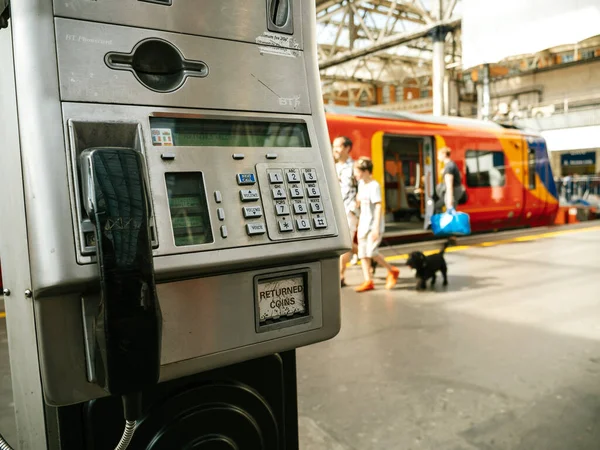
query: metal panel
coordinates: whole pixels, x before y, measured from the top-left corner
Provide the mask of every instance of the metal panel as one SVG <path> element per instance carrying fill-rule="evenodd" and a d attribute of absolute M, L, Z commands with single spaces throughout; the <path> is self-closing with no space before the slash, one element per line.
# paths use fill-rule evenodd
<path fill-rule="evenodd" d="M 344 247 L 345 226 L 338 229 L 338 223 L 345 223 L 343 214 L 334 207 L 338 190 L 324 179 L 328 170 L 332 170 L 328 147 L 320 148 L 315 145 L 321 139 L 309 116 L 275 115 L 269 116 L 253 113 L 220 113 L 202 110 L 175 110 L 167 108 L 151 108 L 116 105 L 67 104 L 63 105 L 65 135 L 69 141 L 69 120 L 76 119 L 85 122 L 100 122 L 104 121 L 138 123 L 142 130 L 145 153 L 149 167 L 149 175 L 159 246 L 154 252 L 157 280 L 168 280 L 175 276 L 179 277 L 210 273 L 216 270 L 232 270 L 248 264 L 276 264 L 286 261 L 340 253 Z M 322 197 L 330 203 L 326 208 L 331 237 L 323 238 L 323 232 L 295 244 L 289 239 L 279 244 L 272 243 L 266 235 L 249 237 L 244 228 L 249 221 L 244 220 L 239 195 L 240 186 L 235 181 L 235 174 L 255 171 L 256 164 L 279 165 L 285 162 L 292 166 L 309 164 L 319 168 Z M 168 151 L 175 154 L 175 161 L 164 161 L 160 158 L 166 147 L 152 147 L 148 117 L 153 114 L 198 117 L 244 118 L 305 121 L 308 127 L 312 148 L 279 148 L 167 147 Z M 176 247 L 173 242 L 164 175 L 168 171 L 189 171 L 192 166 L 204 171 L 215 243 L 196 246 Z M 51 287 L 67 292 L 96 279 L 96 268 L 92 265 L 80 266 L 94 260 L 89 256 L 81 256 L 80 242 L 76 239 L 77 261 L 70 257 L 59 262 L 69 274 L 67 279 L 42 278 L 36 288 L 44 290 Z M 77 231 L 79 224 L 80 201 L 75 189 L 76 175 L 73 156 L 67 147 L 69 166 L 68 176 L 69 192 L 62 201 L 71 200 L 75 206 L 72 211 L 72 223 Z M 33 255 L 49 264 L 53 254 L 34 251 Z M 223 223 L 228 227 L 229 235 L 227 239 L 220 238 L 219 228 Z M 226 218 L 222 223 L 215 215 L 218 207 L 224 208 Z M 262 201 L 263 210 L 273 205 L 267 194 Z M 268 153 L 277 153 L 277 159 L 272 163 L 266 163 Z M 218 189 L 222 196 L 222 203 L 217 203 L 213 194 Z M 233 160 L 232 153 L 245 154 L 244 160 Z"/>
<path fill-rule="evenodd" d="M 225 39 L 282 46 L 290 48 L 302 48 L 302 31 L 301 0 L 294 0 L 293 7 L 294 34 L 290 36 L 267 32 L 267 5 L 272 0 L 222 0 L 202 1 L 199 6 L 199 0 L 174 0 L 171 6 L 164 6 L 136 0 L 114 0 L 92 1 L 70 0 L 54 0 L 55 16 L 131 26 L 135 27 L 177 32 L 194 35 L 209 36 Z"/>
<path fill-rule="evenodd" d="M 309 114 L 311 110 L 308 98 L 306 73 L 303 51 L 283 49 L 277 52 L 272 48 L 231 41 L 102 24 L 95 24 L 66 19 L 56 19 L 56 30 L 61 100 L 66 101 L 111 103 L 257 111 L 267 111 Z M 186 60 L 202 61 L 208 65 L 209 75 L 203 78 L 189 77 L 180 89 L 168 93 L 154 92 L 141 84 L 130 71 L 110 69 L 105 62 L 105 57 L 108 52 L 130 53 L 139 42 L 150 38 L 162 39 L 175 46 Z"/>
<path fill-rule="evenodd" d="M 3 63 L 0 73 L 0 136 L 2 136 L 2 151 L 0 151 L 0 175 L 2 195 L 0 197 L 0 216 L 2 220 L 2 233 L 0 233 L 0 254 L 3 258 L 2 275 L 4 289 L 10 290 L 10 295 L 4 295 L 11 366 L 12 392 L 18 432 L 18 443 L 13 443 L 19 450 L 31 450 L 47 448 L 39 362 L 37 356 L 36 328 L 34 317 L 33 298 L 25 296 L 25 290 L 31 288 L 28 245 L 25 216 L 23 181 L 15 91 L 15 82 L 12 53 L 11 27 L 5 30 L 0 30 L 0 53 Z M 19 22 L 14 33 L 19 33 L 22 29 Z"/>
<path fill-rule="evenodd" d="M 163 316 L 163 333 L 161 381 L 177 378 L 231 363 L 301 346 L 333 337 L 339 332 L 339 284 L 329 281 L 336 278 L 339 271 L 339 258 L 324 261 L 265 269 L 157 285 L 159 299 Z M 40 344 L 46 400 L 53 405 L 65 405 L 103 396 L 105 392 L 96 385 L 87 382 L 81 310 L 77 296 L 61 296 L 35 303 L 39 322 L 38 337 Z M 255 309 L 253 281 L 256 275 L 310 269 L 312 283 L 310 287 L 311 321 L 260 333 L 255 333 Z M 56 351 L 56 342 L 60 342 L 61 352 Z"/>

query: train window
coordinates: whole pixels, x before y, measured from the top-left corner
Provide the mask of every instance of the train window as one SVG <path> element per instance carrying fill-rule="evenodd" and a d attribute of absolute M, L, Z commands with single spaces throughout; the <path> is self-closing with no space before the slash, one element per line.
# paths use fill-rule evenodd
<path fill-rule="evenodd" d="M 528 190 L 532 190 L 536 189 L 536 160 L 535 149 L 530 148 L 528 151 Z"/>
<path fill-rule="evenodd" d="M 505 185 L 505 156 L 503 151 L 482 151 L 468 150 L 466 153 L 466 175 L 467 187 L 501 187 Z"/>

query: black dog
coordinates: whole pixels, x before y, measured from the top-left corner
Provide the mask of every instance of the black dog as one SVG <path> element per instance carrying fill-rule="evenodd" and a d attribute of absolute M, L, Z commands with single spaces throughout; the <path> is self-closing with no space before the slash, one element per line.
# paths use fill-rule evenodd
<path fill-rule="evenodd" d="M 442 273 L 444 286 L 448 285 L 447 274 L 447 266 L 444 257 L 444 253 L 446 249 L 450 244 L 450 240 L 444 244 L 444 245 L 441 251 L 435 255 L 426 256 L 421 252 L 412 252 L 409 257 L 406 264 L 411 268 L 416 270 L 416 278 L 419 280 L 417 284 L 417 289 L 425 289 L 427 280 L 432 279 L 431 286 L 433 289 L 436 279 L 436 272 L 439 271 Z"/>

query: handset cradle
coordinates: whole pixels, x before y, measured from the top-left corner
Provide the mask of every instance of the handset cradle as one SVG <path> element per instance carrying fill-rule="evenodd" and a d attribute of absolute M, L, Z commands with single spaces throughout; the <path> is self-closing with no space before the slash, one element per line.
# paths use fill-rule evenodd
<path fill-rule="evenodd" d="M 97 383 L 112 395 L 122 395 L 139 391 L 145 387 L 157 383 L 159 379 L 162 319 L 155 286 L 152 253 L 150 223 L 151 208 L 144 173 L 145 164 L 142 154 L 133 148 L 89 148 L 80 155 L 80 169 L 84 204 L 90 219 L 95 226 L 96 250 L 100 279 L 100 304 L 95 316 L 94 335 L 96 356 L 93 361 Z"/>

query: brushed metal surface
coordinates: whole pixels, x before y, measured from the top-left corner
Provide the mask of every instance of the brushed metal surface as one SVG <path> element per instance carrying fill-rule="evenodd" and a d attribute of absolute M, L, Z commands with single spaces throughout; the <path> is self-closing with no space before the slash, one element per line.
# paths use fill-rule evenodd
<path fill-rule="evenodd" d="M 6 320 L 14 408 L 18 433 L 18 448 L 24 450 L 49 449 L 45 431 L 45 418 L 36 334 L 33 299 L 25 296 L 24 292 L 31 288 L 30 260 L 25 207 L 25 196 L 19 135 L 19 128 L 13 55 L 13 42 L 11 34 L 16 33 L 18 43 L 30 24 L 25 20 L 16 22 L 14 29 L 11 22 L 8 29 L 0 30 L 0 53 L 2 60 L 0 71 L 0 136 L 2 136 L 2 150 L 0 154 L 0 212 L 2 233 L 0 233 L 0 254 L 2 258 L 2 279 L 4 288 L 11 291 L 10 296 L 5 296 L 3 304 L 6 315 Z M 23 4 L 13 6 L 13 15 L 22 12 Z"/>
<path fill-rule="evenodd" d="M 293 22 L 293 35 L 269 32 L 267 24 L 267 5 L 271 0 L 220 0 L 202 1 L 200 5 L 198 0 L 175 0 L 170 7 L 134 0 L 111 0 L 93 1 L 71 0 L 54 0 L 54 11 L 56 16 L 90 21 L 124 25 L 134 27 L 168 31 L 200 36 L 206 36 L 266 45 L 275 45 L 290 48 L 302 48 L 303 36 L 302 16 L 303 0 L 292 0 Z M 309 19 L 314 21 L 314 16 Z M 288 32 L 289 28 L 283 27 Z"/>
<path fill-rule="evenodd" d="M 163 338 L 161 354 L 161 381 L 177 378 L 224 365 L 318 342 L 335 336 L 340 330 L 340 317 L 339 258 L 332 258 L 303 264 L 285 265 L 156 285 L 163 318 Z M 46 401 L 53 405 L 64 405 L 104 396 L 105 392 L 98 386 L 88 382 L 80 296 L 73 295 L 48 298 L 35 303 L 39 329 L 38 334 Z M 312 282 L 308 289 L 311 312 L 309 321 L 287 327 L 283 325 L 270 331 L 255 333 L 255 319 L 254 278 L 259 275 L 300 272 L 310 270 Z M 61 351 L 57 351 L 56 342 L 60 342 Z"/>
<path fill-rule="evenodd" d="M 63 107 L 65 133 L 70 144 L 68 149 L 70 198 L 74 206 L 72 217 L 74 229 L 79 229 L 83 212 L 77 178 L 77 149 L 72 148 L 74 140 L 69 137 L 73 129 L 71 121 L 93 124 L 108 122 L 130 124 L 141 129 L 140 149 L 147 160 L 149 182 L 153 200 L 153 210 L 159 245 L 154 251 L 157 279 L 168 279 L 170 275 L 193 269 L 197 274 L 216 269 L 229 271 L 231 262 L 279 262 L 317 253 L 337 254 L 344 246 L 338 226 L 344 219 L 335 214 L 334 201 L 338 186 L 327 179 L 322 161 L 330 157 L 328 148 L 309 147 L 303 148 L 277 148 L 278 158 L 275 162 L 266 158 L 273 148 L 243 148 L 245 159 L 237 160 L 231 156 L 240 151 L 242 147 L 167 147 L 176 158 L 166 161 L 161 157 L 165 147 L 152 145 L 149 119 L 151 115 L 170 115 L 186 117 L 243 118 L 280 121 L 301 121 L 306 123 L 311 142 L 318 142 L 318 134 L 309 116 L 269 115 L 254 113 L 229 113 L 198 110 L 181 110 L 113 105 L 97 105 L 65 103 Z M 277 224 L 270 216 L 274 206 L 267 177 L 261 175 L 267 167 L 308 167 L 317 169 L 320 189 L 328 220 L 329 229 L 283 236 L 282 244 L 275 244 L 270 238 L 271 234 L 277 235 Z M 165 172 L 184 172 L 198 170 L 203 172 L 214 243 L 189 246 L 175 246 L 173 236 L 165 182 Z M 260 200 L 252 203 L 241 202 L 239 191 L 249 187 L 237 185 L 236 177 L 238 173 L 258 173 L 258 182 L 252 187 L 261 191 Z M 95 278 L 95 271 L 81 264 L 93 263 L 94 258 L 82 255 L 80 239 L 76 239 L 78 264 L 66 259 L 63 264 L 71 264 L 73 272 L 85 272 L 90 282 Z M 248 236 L 245 227 L 247 223 L 264 222 L 266 218 L 269 234 Z M 264 217 L 244 219 L 243 207 L 250 204 L 262 207 Z M 225 221 L 220 221 L 217 216 L 218 207 L 225 210 Z M 227 226 L 228 238 L 222 238 L 220 232 L 221 225 Z M 95 142 L 94 144 L 111 146 L 112 142 Z M 220 192 L 219 203 L 214 192 Z M 174 257 L 176 255 L 185 255 L 186 259 Z"/>
<path fill-rule="evenodd" d="M 140 15 L 134 19 L 139 29 L 102 23 L 108 16 L 93 16 L 91 8 L 108 6 L 126 15 L 144 2 L 127 1 L 119 11 L 115 0 L 99 2 L 65 2 L 81 20 L 52 17 L 52 3 L 45 0 L 22 0 L 12 5 L 15 87 L 2 92 L 9 120 L 2 124 L 11 131 L 5 145 L 7 174 L 3 180 L 4 217 L 15 216 L 11 238 L 20 237 L 18 249 L 7 237 L 0 239 L 3 262 L 13 292 L 31 289 L 34 298 L 23 298 L 16 308 L 7 306 L 8 317 L 30 336 L 22 342 L 32 362 L 15 359 L 21 382 L 23 417 L 34 448 L 45 448 L 43 415 L 38 414 L 43 390 L 47 403 L 59 406 L 105 395 L 99 387 L 87 382 L 81 303 L 81 296 L 98 292 L 97 269 L 89 256 L 82 256 L 78 234 L 81 221 L 70 122 L 130 123 L 140 138 L 131 145 L 146 156 L 158 241 L 154 261 L 161 301 L 169 315 L 161 380 L 171 379 L 324 340 L 336 335 L 340 325 L 339 254 L 351 247 L 343 207 L 337 184 L 322 100 L 316 52 L 315 3 L 295 1 L 294 37 L 303 36 L 302 51 L 255 39 L 224 40 L 227 30 L 203 38 L 180 29 L 157 31 Z M 319 171 L 320 190 L 331 199 L 329 222 L 338 226 L 338 234 L 275 242 L 266 235 L 247 237 L 235 174 L 255 171 L 258 164 L 309 165 Z M 163 147 L 152 147 L 148 117 L 153 114 L 175 114 L 195 116 L 215 115 L 220 117 L 269 118 L 306 121 L 311 141 L 310 148 L 169 148 L 175 159 L 162 159 Z M 313 293 L 313 312 L 322 311 L 306 323 L 252 335 L 249 327 L 255 327 L 252 298 L 247 288 L 254 274 L 284 270 L 291 266 L 310 267 L 315 279 L 320 279 L 320 294 Z M 186 58 L 207 62 L 211 74 L 204 79 L 188 79 L 180 90 L 169 94 L 152 93 L 137 82 L 131 73 L 110 70 L 103 60 L 107 51 L 130 52 L 139 40 L 156 36 L 173 43 Z M 164 180 L 165 171 L 201 170 L 206 177 L 210 214 L 214 217 L 219 206 L 225 210 L 225 221 L 213 220 L 214 247 L 177 248 L 173 245 Z M 220 226 L 226 226 L 230 245 L 221 241 Z M 33 329 L 36 333 L 39 370 L 36 362 Z M 213 190 L 221 192 L 221 203 L 216 202 Z M 244 310 L 232 322 L 228 315 Z M 181 329 L 194 336 L 186 341 Z M 15 123 L 15 102 L 18 114 L 18 133 Z M 234 159 L 232 154 L 244 154 L 242 159 Z M 264 212 L 270 206 L 261 201 Z"/>
<path fill-rule="evenodd" d="M 200 108 L 311 114 L 303 51 L 286 49 L 279 53 L 254 44 L 143 29 L 65 19 L 56 19 L 57 50 L 61 100 L 65 101 L 151 105 Z M 185 59 L 204 62 L 208 67 L 209 74 L 204 78 L 188 77 L 179 89 L 164 94 L 147 88 L 129 71 L 111 69 L 105 62 L 105 55 L 110 52 L 130 53 L 139 42 L 153 38 L 161 39 L 175 46 Z"/>

